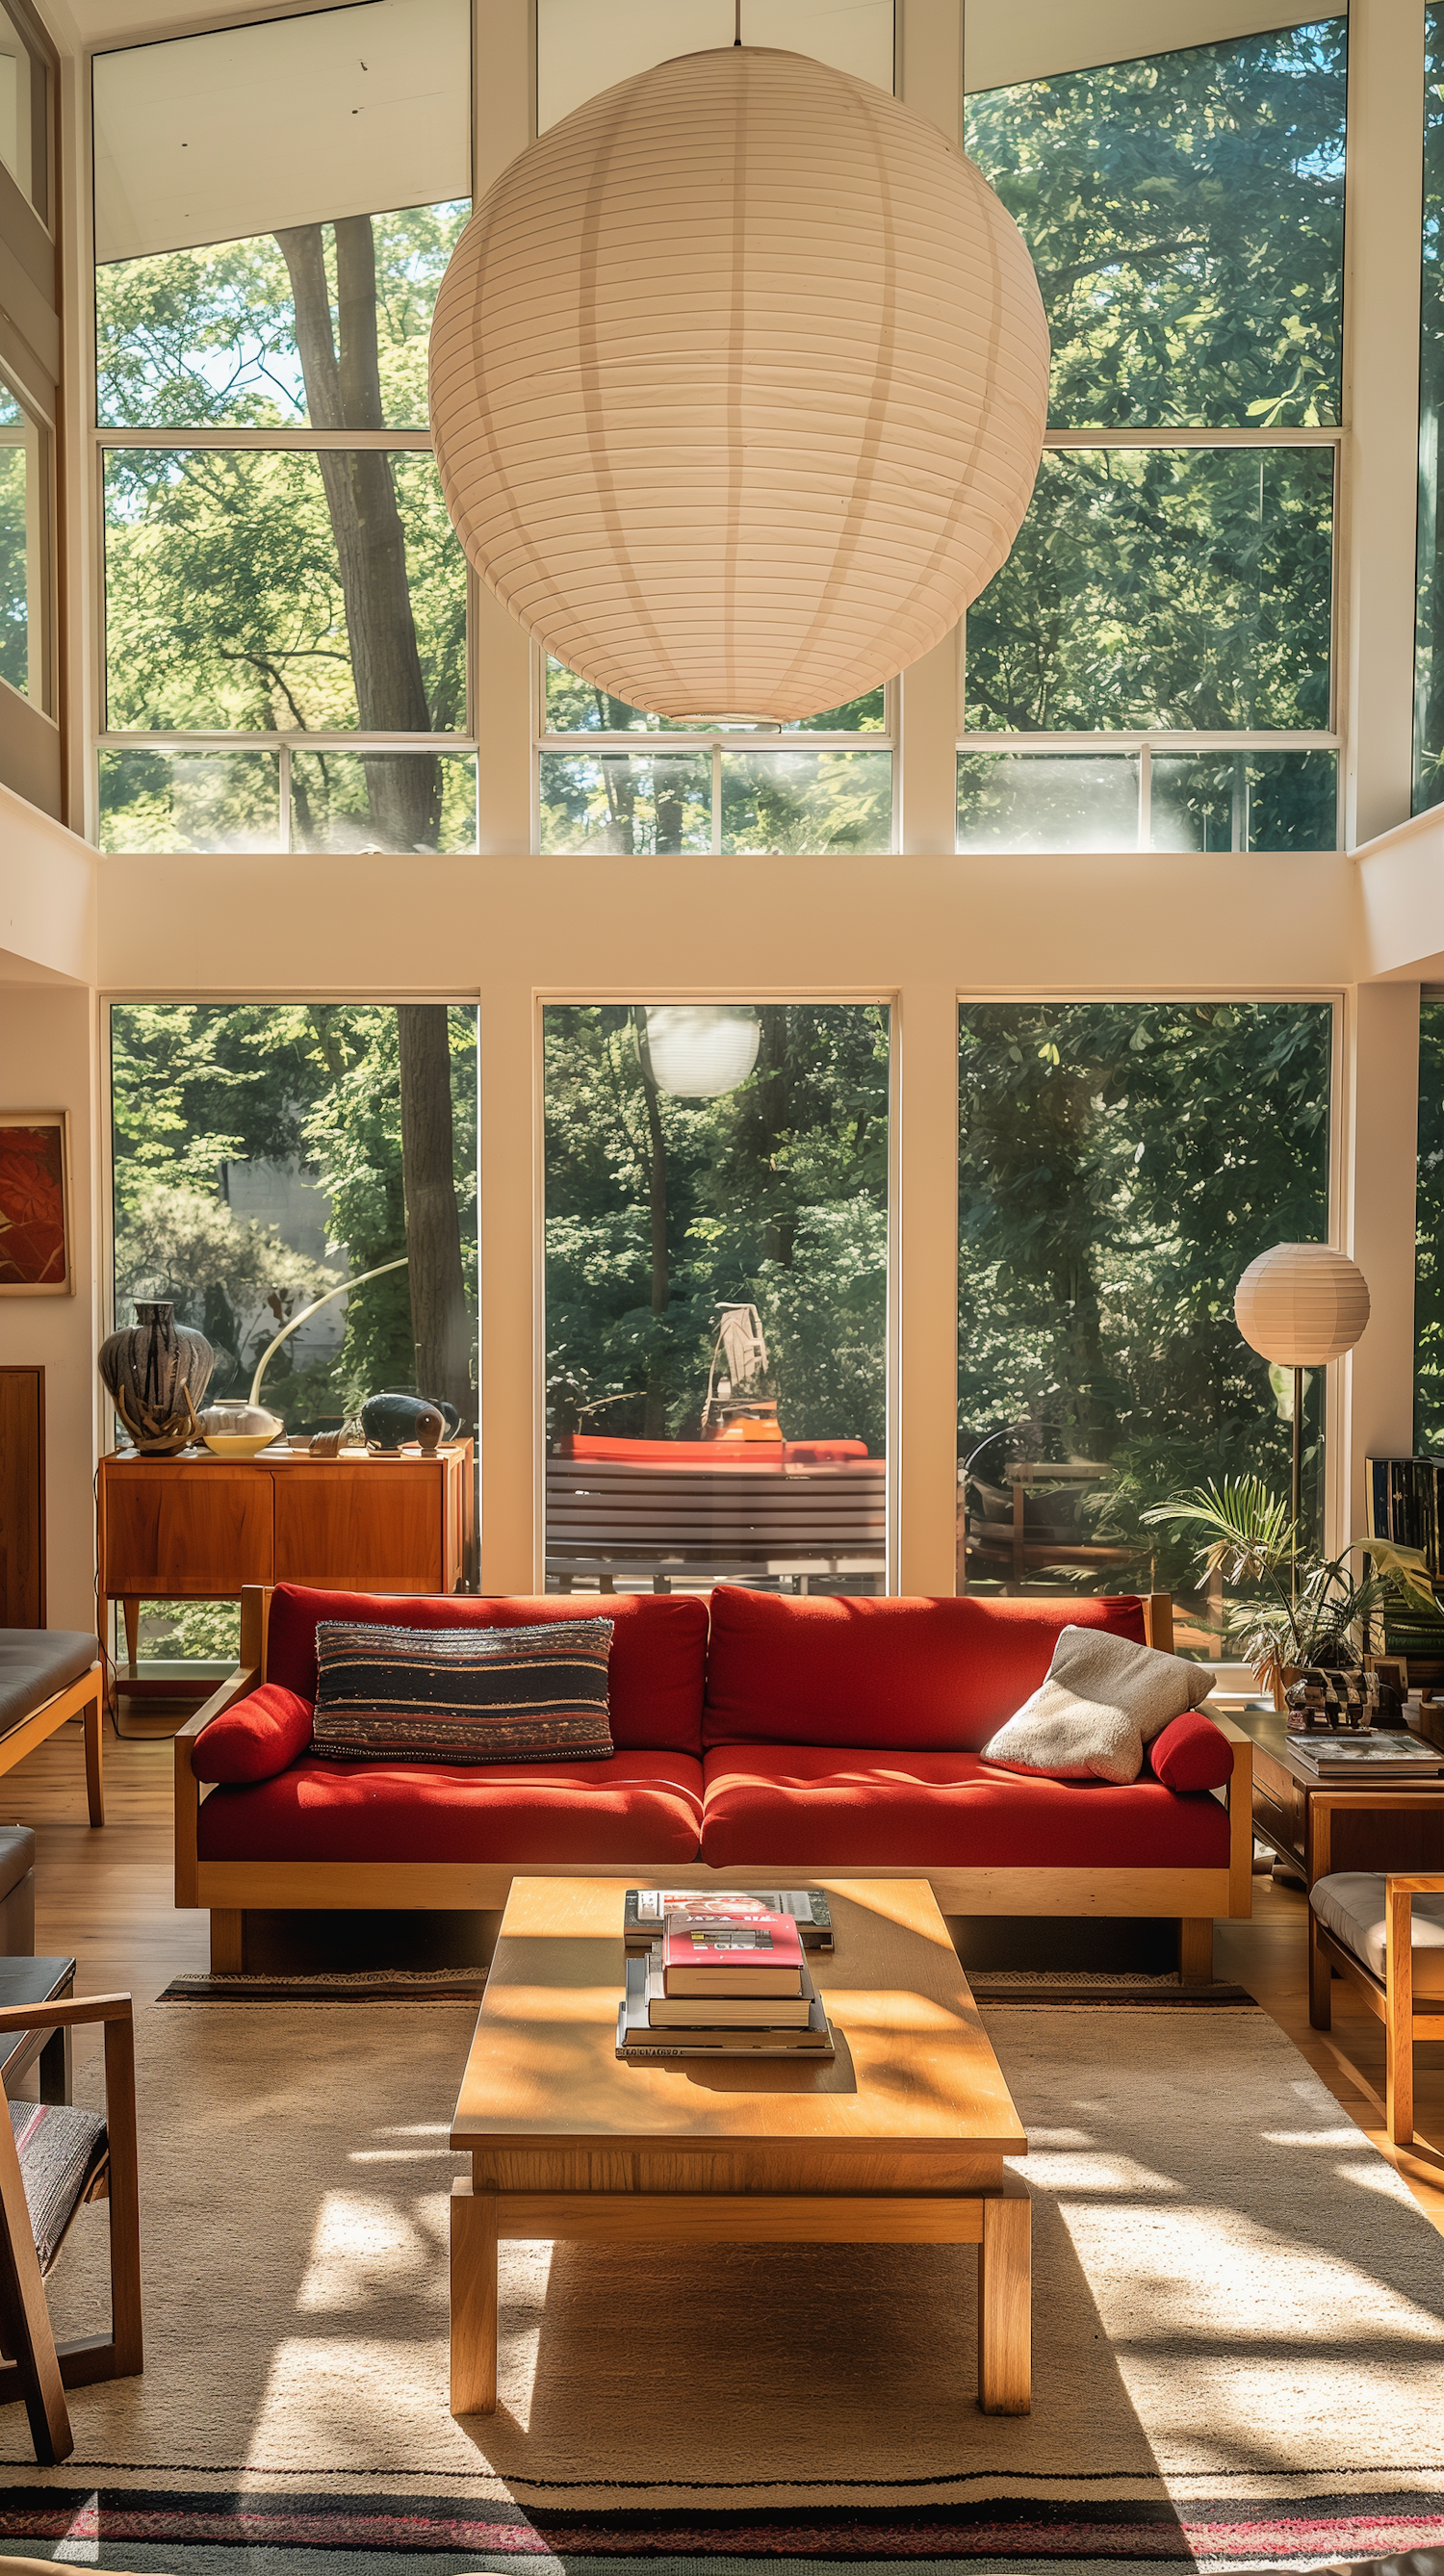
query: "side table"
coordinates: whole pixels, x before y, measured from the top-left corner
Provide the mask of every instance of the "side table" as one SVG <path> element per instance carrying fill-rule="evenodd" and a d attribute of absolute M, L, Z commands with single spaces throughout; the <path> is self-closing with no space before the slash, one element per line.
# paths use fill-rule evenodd
<path fill-rule="evenodd" d="M 1233 1712 L 1237 1724 L 1253 1743 L 1253 1819 L 1256 1836 L 1302 1869 L 1307 1885 L 1332 1871 L 1438 1872 L 1444 1869 L 1444 1778 L 1410 1782 L 1380 1778 L 1355 1785 L 1338 1779 L 1320 1780 L 1292 1749 L 1283 1717 L 1271 1709 L 1248 1707 Z"/>
<path fill-rule="evenodd" d="M 0 2071 L 6 2095 L 15 2095 L 26 2073 L 39 2060 L 41 2101 L 50 2104 L 69 2103 L 72 2095 L 71 2030 L 67 2027 L 0 2032 Z M 76 1959 L 51 1956 L 0 1956 L 0 2007 L 26 2007 L 73 1997 Z"/>

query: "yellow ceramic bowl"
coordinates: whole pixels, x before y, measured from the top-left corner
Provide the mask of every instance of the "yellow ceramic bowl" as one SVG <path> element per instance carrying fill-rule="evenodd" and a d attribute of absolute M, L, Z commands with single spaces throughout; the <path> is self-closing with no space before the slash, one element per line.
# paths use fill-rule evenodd
<path fill-rule="evenodd" d="M 268 1431 L 257 1434 L 203 1434 L 205 1448 L 212 1454 L 224 1458 L 250 1458 L 273 1445 L 280 1435 L 276 1432 Z"/>

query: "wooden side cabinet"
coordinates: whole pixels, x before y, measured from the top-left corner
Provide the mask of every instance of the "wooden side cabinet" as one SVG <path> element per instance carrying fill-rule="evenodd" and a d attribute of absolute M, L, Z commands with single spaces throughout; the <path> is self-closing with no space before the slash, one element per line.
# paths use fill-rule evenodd
<path fill-rule="evenodd" d="M 243 1585 L 286 1582 L 400 1594 L 446 1594 L 456 1590 L 467 1574 L 473 1523 L 472 1442 L 448 1443 L 431 1456 L 351 1454 L 322 1459 L 280 1450 L 248 1460 L 221 1460 L 206 1453 L 154 1460 L 121 1451 L 101 1458 L 99 1474 L 97 1547 L 100 1603 L 123 1602 L 129 1664 L 135 1667 L 140 1601 L 238 1598 Z"/>

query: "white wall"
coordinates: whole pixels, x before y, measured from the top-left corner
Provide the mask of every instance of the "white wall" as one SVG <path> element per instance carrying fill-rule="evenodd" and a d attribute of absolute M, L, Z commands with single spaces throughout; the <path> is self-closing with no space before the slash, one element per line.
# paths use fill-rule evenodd
<path fill-rule="evenodd" d="M 46 1372 L 48 1624 L 56 1628 L 95 1629 L 93 1474 L 96 1423 L 97 1237 L 94 1214 L 96 1060 L 94 999 L 89 989 L 9 985 L 0 990 L 0 1107 L 70 1110 L 73 1159 L 75 1297 L 0 1296 L 0 1362 L 42 1365 Z"/>

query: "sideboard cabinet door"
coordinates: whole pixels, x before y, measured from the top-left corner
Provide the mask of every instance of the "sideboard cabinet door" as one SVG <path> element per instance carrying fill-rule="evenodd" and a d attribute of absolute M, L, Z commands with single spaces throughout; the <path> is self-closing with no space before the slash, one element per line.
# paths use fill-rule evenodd
<path fill-rule="evenodd" d="M 446 1456 L 432 1458 L 303 1464 L 298 1471 L 275 1472 L 275 1580 L 309 1585 L 404 1593 L 443 1593 L 454 1589 L 457 1575 L 447 1567 L 445 1485 L 454 1468 Z"/>
<path fill-rule="evenodd" d="M 247 1465 L 231 1468 L 222 1461 L 104 1461 L 104 1586 L 109 1597 L 198 1598 L 235 1596 L 244 1584 L 270 1584 L 273 1580 L 271 1478 Z"/>

